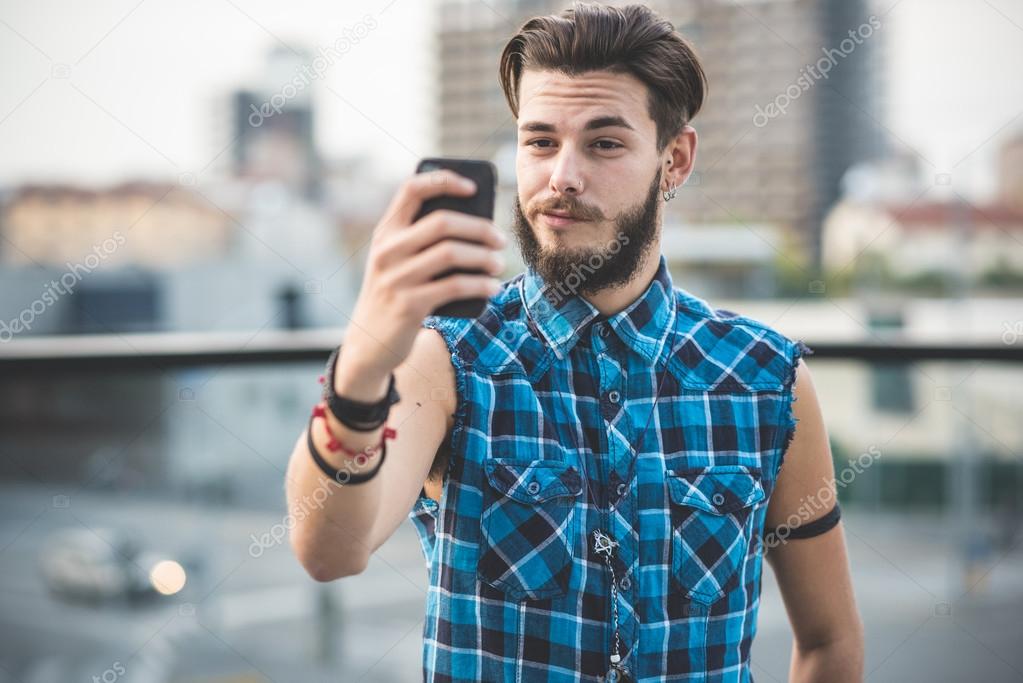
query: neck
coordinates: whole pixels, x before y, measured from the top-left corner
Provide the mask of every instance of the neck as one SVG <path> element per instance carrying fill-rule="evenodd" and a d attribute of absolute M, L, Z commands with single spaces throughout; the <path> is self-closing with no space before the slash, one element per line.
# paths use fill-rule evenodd
<path fill-rule="evenodd" d="M 585 295 L 584 298 L 596 308 L 605 316 L 611 316 L 626 308 L 644 293 L 650 284 L 659 266 L 660 248 L 659 240 L 655 240 L 650 246 L 634 276 L 629 282 L 620 287 L 611 288 Z"/>

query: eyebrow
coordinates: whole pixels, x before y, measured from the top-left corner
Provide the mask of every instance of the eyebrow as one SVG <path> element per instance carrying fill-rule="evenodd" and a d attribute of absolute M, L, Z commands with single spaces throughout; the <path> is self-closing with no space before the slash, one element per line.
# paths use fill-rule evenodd
<path fill-rule="evenodd" d="M 609 127 L 619 127 L 634 131 L 635 129 L 621 116 L 614 115 L 612 116 L 603 116 L 594 118 L 587 122 L 583 129 L 587 131 Z M 519 130 L 525 132 L 548 132 L 552 133 L 556 132 L 556 128 L 553 124 L 536 121 L 530 121 L 519 126 Z"/>

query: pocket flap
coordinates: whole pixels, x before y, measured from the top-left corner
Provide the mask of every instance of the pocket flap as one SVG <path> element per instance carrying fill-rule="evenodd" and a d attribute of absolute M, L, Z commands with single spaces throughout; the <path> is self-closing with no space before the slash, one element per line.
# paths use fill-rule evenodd
<path fill-rule="evenodd" d="M 691 506 L 716 514 L 724 514 L 750 506 L 762 500 L 766 496 L 760 480 L 760 474 L 742 466 L 722 466 L 691 470 L 666 470 L 671 499 L 677 504 Z"/>
<path fill-rule="evenodd" d="M 577 468 L 566 462 L 551 460 L 542 460 L 507 458 L 491 458 L 485 461 L 485 467 L 490 484 L 498 491 L 509 497 L 527 504 L 536 504 L 557 496 L 577 496 L 582 488 L 582 480 Z"/>

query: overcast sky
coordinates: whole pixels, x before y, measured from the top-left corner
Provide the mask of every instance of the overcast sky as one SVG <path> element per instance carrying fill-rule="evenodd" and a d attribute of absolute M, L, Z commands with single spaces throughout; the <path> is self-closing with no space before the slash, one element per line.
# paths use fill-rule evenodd
<path fill-rule="evenodd" d="M 417 157 L 435 153 L 430 95 L 434 69 L 430 47 L 435 19 L 432 2 L 417 0 L 375 0 L 360 2 L 205 0 L 92 0 L 86 3 L 0 1 L 0 185 L 32 181 L 112 182 L 132 177 L 173 178 L 184 172 L 198 173 L 216 153 L 223 129 L 215 103 L 226 91 L 259 78 L 267 49 L 276 44 L 326 46 L 370 16 L 375 26 L 318 79 L 338 93 L 317 86 L 318 141 L 327 156 L 366 153 L 383 172 L 411 173 Z M 1023 127 L 1023 85 L 1023 0 L 901 0 L 883 20 L 881 32 L 889 45 L 887 128 L 934 164 L 936 172 L 950 172 L 975 194 L 991 188 L 991 164 L 1000 138 Z"/>
<path fill-rule="evenodd" d="M 412 171 L 418 155 L 430 152 L 431 125 L 427 87 L 431 12 L 422 0 L 347 2 L 216 0 L 91 0 L 87 2 L 14 2 L 0 1 L 0 120 L 0 183 L 58 179 L 106 181 L 142 174 L 157 177 L 199 171 L 218 150 L 218 100 L 225 92 L 260 78 L 266 52 L 280 41 L 291 46 L 329 46 L 371 16 L 376 27 L 317 78 L 318 141 L 328 155 L 363 152 L 386 164 Z M 53 64 L 69 66 L 69 78 L 53 78 Z M 320 86 L 320 81 L 334 89 L 338 96 Z"/>

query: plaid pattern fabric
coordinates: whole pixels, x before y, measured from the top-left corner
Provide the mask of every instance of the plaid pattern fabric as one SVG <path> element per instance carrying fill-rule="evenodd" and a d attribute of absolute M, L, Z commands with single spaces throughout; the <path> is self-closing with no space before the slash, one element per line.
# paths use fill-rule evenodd
<path fill-rule="evenodd" d="M 442 333 L 455 369 L 458 402 L 441 504 L 421 494 L 409 514 L 420 538 L 429 574 L 424 631 L 424 680 L 429 681 L 518 681 L 560 683 L 604 680 L 613 646 L 610 571 L 592 546 L 590 532 L 599 527 L 618 543 L 613 556 L 622 661 L 637 681 L 752 681 L 749 650 L 755 634 L 762 567 L 762 536 L 767 503 L 796 423 L 791 410 L 795 363 L 811 349 L 759 322 L 711 306 L 673 284 L 663 256 L 654 280 L 637 300 L 616 315 L 604 316 L 570 288 L 547 285 L 531 268 L 509 280 L 476 320 L 430 316 L 423 324 Z M 626 482 L 632 446 L 637 452 L 632 480 Z M 662 375 L 661 397 L 653 400 Z"/>

